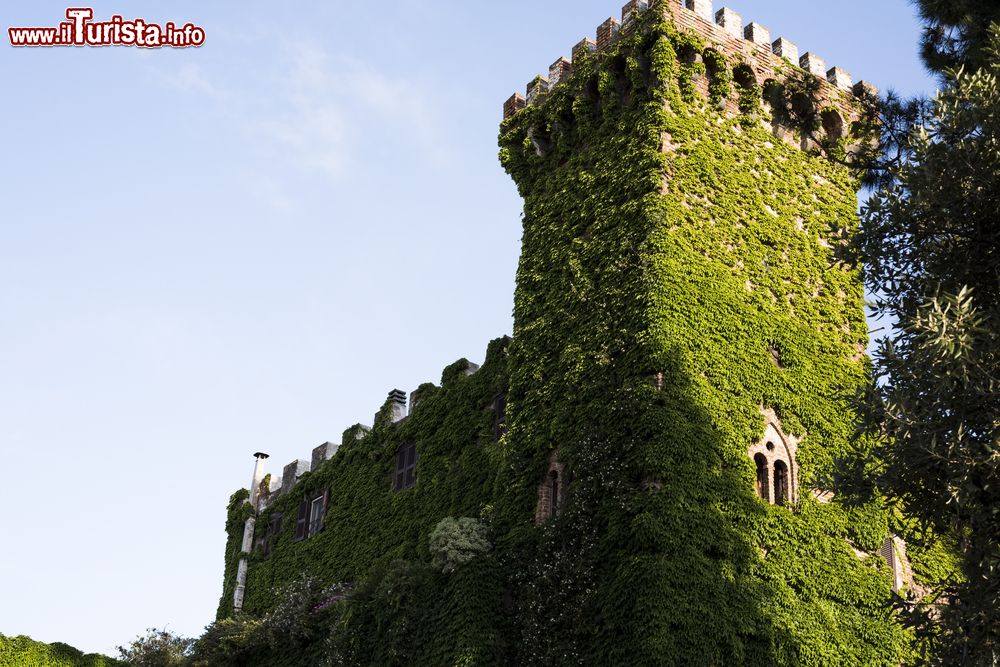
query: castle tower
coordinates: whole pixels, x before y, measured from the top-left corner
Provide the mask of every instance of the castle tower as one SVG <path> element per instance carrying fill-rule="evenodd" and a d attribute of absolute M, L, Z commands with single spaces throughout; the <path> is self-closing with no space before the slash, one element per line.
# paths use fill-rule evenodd
<path fill-rule="evenodd" d="M 845 396 L 865 382 L 867 333 L 860 276 L 845 249 L 857 223 L 857 180 L 846 165 L 867 87 L 782 38 L 725 7 L 714 13 L 711 0 L 632 1 L 597 29 L 596 40 L 584 40 L 504 105 L 500 158 L 524 199 L 523 248 L 518 271 L 506 455 L 510 465 L 500 512 L 509 523 L 523 575 L 511 586 L 529 664 L 828 665 L 900 664 L 905 658 L 905 633 L 886 609 L 894 585 L 876 553 L 889 534 L 890 517 L 879 506 L 848 507 L 821 487 L 853 431 Z M 521 516 L 534 516 L 539 530 L 526 536 L 515 527 Z"/>

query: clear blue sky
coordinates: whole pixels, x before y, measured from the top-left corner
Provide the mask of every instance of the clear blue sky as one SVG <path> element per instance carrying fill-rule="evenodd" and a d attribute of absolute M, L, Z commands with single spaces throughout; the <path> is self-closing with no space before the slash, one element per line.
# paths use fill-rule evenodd
<path fill-rule="evenodd" d="M 251 0 L 102 1 L 95 15 L 198 23 L 208 31 L 204 48 L 181 51 L 110 48 L 13 49 L 6 43 L 6 27 L 57 24 L 68 5 L 47 0 L 7 0 L 0 9 L 4 40 L 0 47 L 0 425 L 0 503 L 5 511 L 0 551 L 0 631 L 107 653 L 152 625 L 195 636 L 212 620 L 222 587 L 225 505 L 231 492 L 249 483 L 255 450 L 270 451 L 272 472 L 357 422 L 368 423 L 392 387 L 411 390 L 460 357 L 480 361 L 489 339 L 509 333 L 522 203 L 497 162 L 496 136 L 502 102 L 619 8 L 624 0 L 304 2 L 286 4 Z M 845 0 L 839 3 L 732 0 L 734 10 L 879 87 L 914 93 L 933 89 L 916 57 L 917 26 L 906 0 Z"/>

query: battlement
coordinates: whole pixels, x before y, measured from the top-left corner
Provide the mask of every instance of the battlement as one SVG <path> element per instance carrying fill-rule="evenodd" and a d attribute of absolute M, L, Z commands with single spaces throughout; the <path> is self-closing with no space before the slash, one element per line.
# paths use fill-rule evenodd
<path fill-rule="evenodd" d="M 305 474 L 315 471 L 328 460 L 332 459 L 343 445 L 327 441 L 314 448 L 308 458 L 295 459 L 283 467 L 280 475 L 268 475 L 257 488 L 259 509 L 264 510 L 278 498 L 292 491 L 297 483 Z M 394 389 L 389 392 L 383 406 L 375 415 L 374 423 L 398 424 L 404 421 L 412 414 L 418 403 L 425 387 L 432 387 L 428 384 L 408 394 L 400 389 Z M 456 375 L 471 376 L 478 372 L 480 365 L 463 360 L 445 369 L 442 379 L 442 385 L 448 384 L 449 372 L 453 370 Z M 372 426 L 358 423 L 347 429 L 343 436 L 345 444 L 353 440 L 363 440 L 372 430 Z"/>
<path fill-rule="evenodd" d="M 836 90 L 859 95 L 876 92 L 874 86 L 862 81 L 855 84 L 850 74 L 836 66 L 828 69 L 824 59 L 812 52 L 800 53 L 798 46 L 783 36 L 772 41 L 770 31 L 761 24 L 752 21 L 744 25 L 742 15 L 727 6 L 713 12 L 713 0 L 631 0 L 622 7 L 621 20 L 610 17 L 596 28 L 596 39 L 586 38 L 572 48 L 572 60 L 561 56 L 549 69 L 547 75 L 538 75 L 527 84 L 525 95 L 516 92 L 503 104 L 503 118 L 508 119 L 526 107 L 534 104 L 558 84 L 568 79 L 575 63 L 585 54 L 598 53 L 608 48 L 618 36 L 633 31 L 641 14 L 648 11 L 658 11 L 666 13 L 678 28 L 690 31 L 702 37 L 710 46 L 736 65 L 749 67 L 758 83 L 799 72 L 811 74 L 820 80 L 823 96 L 833 98 Z"/>

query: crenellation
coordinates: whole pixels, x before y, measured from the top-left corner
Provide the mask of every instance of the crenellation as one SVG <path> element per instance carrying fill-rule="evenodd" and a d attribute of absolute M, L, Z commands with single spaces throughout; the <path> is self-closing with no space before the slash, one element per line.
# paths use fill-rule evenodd
<path fill-rule="evenodd" d="M 751 22 L 746 27 L 744 31 L 744 38 L 751 42 L 768 47 L 769 51 L 771 48 L 771 42 L 770 33 L 768 29 L 760 24 L 755 22 Z"/>
<path fill-rule="evenodd" d="M 575 45 L 572 50 L 571 55 L 574 62 L 586 54 L 590 54 L 596 52 L 597 48 L 596 41 L 588 37 L 582 40 Z"/>
<path fill-rule="evenodd" d="M 640 14 L 648 9 L 649 5 L 648 0 L 631 0 L 622 7 L 622 29 L 630 29 L 637 19 Z"/>
<path fill-rule="evenodd" d="M 798 46 L 784 37 L 781 37 L 772 43 L 772 51 L 776 57 L 787 59 L 797 66 L 800 64 L 800 54 Z"/>
<path fill-rule="evenodd" d="M 317 470 L 322 463 L 332 458 L 340 445 L 329 442 L 326 442 L 313 449 L 311 463 L 311 470 Z"/>
<path fill-rule="evenodd" d="M 843 90 L 850 91 L 853 89 L 853 82 L 849 73 L 838 67 L 834 67 L 827 71 L 826 77 L 829 82 L 838 88 Z"/>
<path fill-rule="evenodd" d="M 281 475 L 263 475 L 262 461 L 269 456 L 258 452 L 253 481 L 251 485 L 251 498 L 256 498 L 259 504 L 254 509 L 262 512 L 277 498 L 290 492 L 305 473 L 318 470 L 324 462 L 335 457 L 342 445 L 328 441 L 312 449 L 310 460 L 298 459 L 284 466 Z M 388 393 L 387 401 L 392 405 L 392 424 L 400 423 L 411 415 L 424 391 L 435 386 L 428 383 L 408 394 L 401 389 L 394 389 Z M 356 424 L 343 432 L 344 443 L 352 439 L 359 441 L 372 432 L 372 427 L 362 424 Z M 461 376 L 472 376 L 481 369 L 481 365 L 463 359 L 464 364 L 460 371 Z"/>
<path fill-rule="evenodd" d="M 617 35 L 621 28 L 620 22 L 612 17 L 610 17 L 599 26 L 596 33 L 596 46 L 599 51 L 605 49 L 611 42 L 613 38 Z"/>
<path fill-rule="evenodd" d="M 852 90 L 855 95 L 859 97 L 871 96 L 878 97 L 879 91 L 877 87 L 870 83 L 865 81 L 861 81 L 853 86 Z"/>
<path fill-rule="evenodd" d="M 713 22 L 714 15 L 713 10 L 713 4 L 712 0 L 685 0 L 685 7 L 708 22 Z"/>
<path fill-rule="evenodd" d="M 738 38 L 744 36 L 742 15 L 727 7 L 722 7 L 716 14 L 715 20 L 717 25 L 721 26 L 726 32 L 733 36 Z"/>
<path fill-rule="evenodd" d="M 561 82 L 568 79 L 572 72 L 572 64 L 566 57 L 559 57 L 549 68 L 549 89 L 552 89 Z"/>
<path fill-rule="evenodd" d="M 540 75 L 535 77 L 532 81 L 528 83 L 526 90 L 526 105 L 534 105 L 540 96 L 548 92 L 549 88 L 549 84 L 548 79 Z"/>
<path fill-rule="evenodd" d="M 504 104 L 503 113 L 503 118 L 506 119 L 511 117 L 526 106 L 525 97 L 518 93 L 514 93 Z"/>
<path fill-rule="evenodd" d="M 288 464 L 283 468 L 281 493 L 286 494 L 292 489 L 299 478 L 306 473 L 310 471 L 310 461 L 299 459 Z"/>
<path fill-rule="evenodd" d="M 750 22 L 744 28 L 742 15 L 727 6 L 714 13 L 712 0 L 631 0 L 622 7 L 622 22 L 610 17 L 597 28 L 596 39 L 584 38 L 572 48 L 572 60 L 562 57 L 549 67 L 548 77 L 538 76 L 528 84 L 526 95 L 514 94 L 503 104 L 503 118 L 510 118 L 527 106 L 535 104 L 550 90 L 570 77 L 574 69 L 574 62 L 583 57 L 607 49 L 621 31 L 632 27 L 641 13 L 651 9 L 668 14 L 680 29 L 693 31 L 699 34 L 734 63 L 749 65 L 760 81 L 770 78 L 778 78 L 783 59 L 817 77 L 830 87 L 830 92 L 836 89 L 862 94 L 869 88 L 860 89 L 853 85 L 850 75 L 840 68 L 827 69 L 825 61 L 811 52 L 800 55 L 800 48 L 784 36 L 772 42 L 769 30 L 758 22 Z M 728 113 L 738 113 L 738 107 L 733 100 L 727 100 L 724 111 Z"/>
<path fill-rule="evenodd" d="M 825 80 L 827 71 L 825 60 L 811 52 L 807 52 L 801 56 L 799 61 L 800 67 L 811 74 Z"/>

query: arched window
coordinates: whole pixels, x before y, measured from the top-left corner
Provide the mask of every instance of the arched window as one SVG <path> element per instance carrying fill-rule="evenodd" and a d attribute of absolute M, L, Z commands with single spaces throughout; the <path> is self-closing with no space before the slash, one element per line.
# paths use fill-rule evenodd
<path fill-rule="evenodd" d="M 768 476 L 768 465 L 766 457 L 762 454 L 757 454 L 754 458 L 757 467 L 756 488 L 757 495 L 766 501 L 770 502 L 770 488 Z"/>
<path fill-rule="evenodd" d="M 789 483 L 788 466 L 780 460 L 775 462 L 774 469 L 774 479 L 775 503 L 779 505 L 785 505 L 789 499 Z"/>
<path fill-rule="evenodd" d="M 544 478 L 540 482 L 538 488 L 538 501 L 535 514 L 535 523 L 540 524 L 558 516 L 562 511 L 567 489 L 571 481 L 571 474 L 566 471 L 564 465 L 558 461 L 555 451 L 550 457 L 548 471 Z"/>
<path fill-rule="evenodd" d="M 821 119 L 823 128 L 828 138 L 832 140 L 837 140 L 845 137 L 845 124 L 842 116 L 836 110 L 828 109 L 821 112 Z"/>
<path fill-rule="evenodd" d="M 797 502 L 798 489 L 796 456 L 800 438 L 783 433 L 777 416 L 772 409 L 762 409 L 766 421 L 763 437 L 748 447 L 748 456 L 754 463 L 756 470 L 754 485 L 757 497 L 772 504 L 781 505 L 790 505 Z"/>

